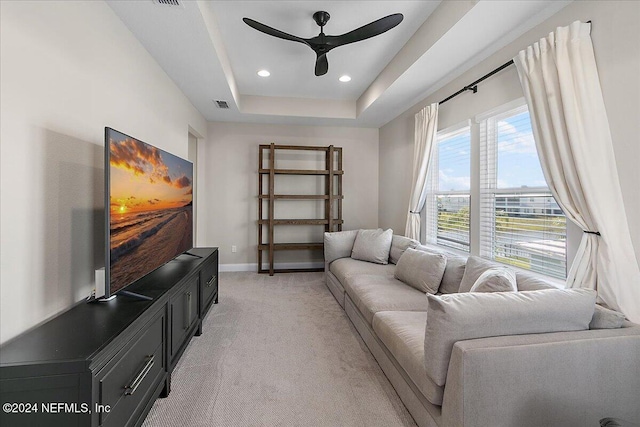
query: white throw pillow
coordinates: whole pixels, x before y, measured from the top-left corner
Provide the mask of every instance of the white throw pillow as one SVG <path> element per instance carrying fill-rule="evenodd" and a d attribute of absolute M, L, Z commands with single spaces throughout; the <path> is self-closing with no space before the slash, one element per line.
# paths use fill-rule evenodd
<path fill-rule="evenodd" d="M 389 260 L 389 254 L 394 230 L 390 229 L 385 230 L 379 229 L 372 229 L 370 230 L 359 230 L 355 240 L 351 254 L 351 258 L 381 264 L 388 264 Z"/>
<path fill-rule="evenodd" d="M 425 293 L 435 294 L 440 286 L 445 270 L 447 259 L 444 254 L 433 253 L 407 248 L 398 260 L 394 275 L 397 279 Z"/>
<path fill-rule="evenodd" d="M 495 267 L 487 270 L 481 274 L 475 282 L 469 292 L 517 292 L 516 276 L 515 271 L 505 267 Z"/>

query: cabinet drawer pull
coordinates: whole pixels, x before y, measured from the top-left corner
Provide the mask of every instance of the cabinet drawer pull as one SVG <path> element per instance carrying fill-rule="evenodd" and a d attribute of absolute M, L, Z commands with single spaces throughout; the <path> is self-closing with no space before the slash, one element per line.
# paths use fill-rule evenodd
<path fill-rule="evenodd" d="M 145 365 L 143 367 L 137 375 L 130 385 L 125 386 L 125 395 L 133 395 L 138 387 L 144 380 L 147 375 L 151 370 L 154 364 L 154 360 L 155 356 L 151 355 L 152 356 L 147 356 Z"/>
<path fill-rule="evenodd" d="M 206 283 L 206 287 L 208 287 L 212 286 L 213 283 L 217 276 L 213 275 Z"/>
<path fill-rule="evenodd" d="M 191 305 L 192 296 L 191 292 L 187 292 L 185 295 L 185 301 L 186 307 L 185 312 L 185 316 L 183 324 L 183 329 L 188 329 L 190 325 L 191 319 L 191 309 L 192 303 Z"/>

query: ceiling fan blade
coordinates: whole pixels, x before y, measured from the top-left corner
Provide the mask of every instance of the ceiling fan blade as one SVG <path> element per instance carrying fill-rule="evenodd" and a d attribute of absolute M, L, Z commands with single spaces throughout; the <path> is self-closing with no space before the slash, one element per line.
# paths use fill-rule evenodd
<path fill-rule="evenodd" d="M 342 35 L 325 37 L 326 44 L 332 48 L 367 39 L 383 33 L 393 28 L 401 23 L 403 19 L 403 15 L 401 13 L 397 13 L 379 19 Z"/>
<path fill-rule="evenodd" d="M 325 53 L 322 54 L 318 53 L 315 68 L 315 75 L 317 76 L 321 76 L 327 73 L 328 69 L 328 61 Z"/>
<path fill-rule="evenodd" d="M 256 21 L 249 18 L 243 18 L 243 20 L 246 24 L 255 29 L 268 35 L 286 40 L 298 42 L 308 45 L 310 44 L 305 39 L 289 34 L 266 25 Z"/>

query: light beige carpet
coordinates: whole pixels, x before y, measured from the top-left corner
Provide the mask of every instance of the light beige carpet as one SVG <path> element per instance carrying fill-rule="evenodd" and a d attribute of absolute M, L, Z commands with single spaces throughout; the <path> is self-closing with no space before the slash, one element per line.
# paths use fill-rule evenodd
<path fill-rule="evenodd" d="M 271 277 L 254 273 L 220 273 L 220 303 L 213 307 L 204 321 L 202 337 L 194 337 L 173 373 L 171 395 L 164 399 L 157 399 L 145 422 L 145 427 L 160 426 L 175 427 L 210 426 L 415 426 L 413 420 L 354 328 L 325 285 L 323 273 L 301 273 L 279 274 Z"/>

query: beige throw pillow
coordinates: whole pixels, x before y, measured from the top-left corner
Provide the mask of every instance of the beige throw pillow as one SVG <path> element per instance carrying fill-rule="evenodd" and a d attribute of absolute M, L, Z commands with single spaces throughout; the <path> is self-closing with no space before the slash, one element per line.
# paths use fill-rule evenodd
<path fill-rule="evenodd" d="M 439 290 L 439 292 L 444 294 L 457 293 L 459 290 L 461 281 L 464 274 L 466 262 L 466 258 L 440 248 L 436 248 L 432 245 L 421 245 L 415 248 L 417 249 L 432 253 L 441 253 L 445 255 L 447 260 L 445 270 Z"/>
<path fill-rule="evenodd" d="M 373 229 L 369 230 L 359 230 L 355 240 L 351 254 L 351 258 L 380 264 L 388 264 L 389 256 L 393 233 L 392 229 L 383 230 L 381 229 Z"/>
<path fill-rule="evenodd" d="M 464 293 L 469 292 L 472 287 L 483 272 L 491 268 L 499 266 L 500 265 L 492 261 L 475 256 L 470 256 L 467 260 L 463 276 L 459 288 L 459 293 Z"/>
<path fill-rule="evenodd" d="M 390 250 L 389 259 L 389 263 L 397 264 L 400 258 L 406 249 L 411 248 L 416 248 L 419 244 L 419 242 L 413 239 L 404 236 L 392 235 L 392 242 Z"/>
<path fill-rule="evenodd" d="M 351 231 L 329 232 L 324 232 L 324 252 L 325 262 L 330 263 L 337 259 L 350 257 L 356 237 L 357 237 L 358 230 L 349 230 Z"/>
<path fill-rule="evenodd" d="M 443 277 L 447 261 L 445 254 L 430 253 L 409 248 L 404 251 L 398 262 L 394 274 L 395 278 L 423 292 L 433 294 L 437 292 Z"/>
<path fill-rule="evenodd" d="M 482 273 L 475 282 L 469 292 L 517 292 L 516 275 L 514 271 L 505 267 L 494 267 L 496 268 L 491 268 Z"/>

